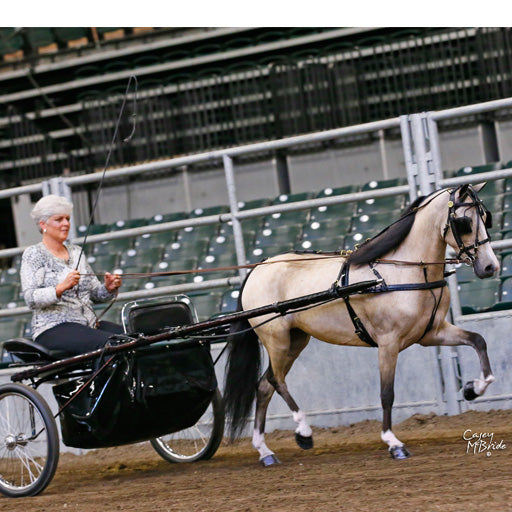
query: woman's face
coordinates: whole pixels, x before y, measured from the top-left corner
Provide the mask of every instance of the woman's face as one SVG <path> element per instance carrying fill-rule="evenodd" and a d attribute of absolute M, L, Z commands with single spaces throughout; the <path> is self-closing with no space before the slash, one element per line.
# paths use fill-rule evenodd
<path fill-rule="evenodd" d="M 69 231 L 70 227 L 70 216 L 66 214 L 54 214 L 45 222 L 41 221 L 40 224 L 43 230 L 43 236 L 46 236 L 62 243 L 68 238 Z"/>

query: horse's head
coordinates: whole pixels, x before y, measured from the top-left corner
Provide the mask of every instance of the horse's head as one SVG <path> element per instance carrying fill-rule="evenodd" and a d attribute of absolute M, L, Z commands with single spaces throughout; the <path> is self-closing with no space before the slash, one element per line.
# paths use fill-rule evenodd
<path fill-rule="evenodd" d="M 475 274 L 480 278 L 485 278 L 494 275 L 499 268 L 499 264 L 490 244 L 490 238 L 488 230 L 492 227 L 492 214 L 483 204 L 477 193 L 485 186 L 485 183 L 474 186 L 465 184 L 449 191 L 450 195 L 448 206 L 448 215 L 443 235 L 445 240 L 457 253 L 457 258 L 472 264 Z"/>

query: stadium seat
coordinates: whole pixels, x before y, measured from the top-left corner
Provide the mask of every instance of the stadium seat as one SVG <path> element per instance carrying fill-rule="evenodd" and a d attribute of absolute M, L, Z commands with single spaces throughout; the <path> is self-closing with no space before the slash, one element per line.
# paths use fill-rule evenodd
<path fill-rule="evenodd" d="M 361 188 L 357 185 L 348 185 L 348 186 L 333 188 L 328 187 L 323 189 L 316 194 L 316 198 L 329 197 L 333 196 L 350 194 L 358 192 Z"/>
<path fill-rule="evenodd" d="M 105 254 L 120 253 L 133 247 L 133 238 L 122 238 L 120 239 L 116 239 L 108 240 L 100 242 L 94 244 L 94 248 L 92 254 L 95 256 L 101 254 Z"/>
<path fill-rule="evenodd" d="M 218 233 L 219 227 L 217 224 L 209 224 L 207 225 L 193 226 L 189 226 L 182 229 L 178 232 L 176 240 L 179 242 L 182 242 L 194 240 L 209 240 Z"/>
<path fill-rule="evenodd" d="M 138 250 L 134 248 L 130 248 L 122 253 L 120 258 L 119 265 L 123 268 L 130 266 L 139 267 L 143 265 L 153 265 L 161 260 L 164 248 L 163 246 L 153 246 L 155 247 L 146 248 L 142 250 Z"/>
<path fill-rule="evenodd" d="M 175 213 L 159 214 L 155 214 L 152 218 L 148 220 L 148 224 L 156 224 L 176 221 L 185 219 L 189 217 L 188 213 L 184 212 L 173 212 Z"/>
<path fill-rule="evenodd" d="M 360 233 L 376 235 L 383 229 L 391 224 L 394 220 L 398 219 L 399 215 L 397 211 L 386 213 L 381 213 L 371 214 L 363 213 L 352 218 L 352 224 L 351 233 Z"/>
<path fill-rule="evenodd" d="M 302 224 L 308 221 L 309 215 L 309 210 L 296 210 L 298 211 L 293 211 L 277 212 L 270 215 L 264 217 L 263 222 L 264 227 L 272 229 L 278 227 L 291 224 Z"/>
<path fill-rule="evenodd" d="M 278 246 L 289 242 L 293 244 L 297 242 L 302 230 L 302 226 L 293 225 L 278 227 L 273 229 L 265 228 L 255 236 L 254 247 L 265 247 L 274 245 Z"/>
<path fill-rule="evenodd" d="M 144 226 L 148 224 L 148 220 L 144 218 L 137 218 L 139 219 L 119 220 L 115 222 L 110 225 L 110 230 L 115 231 L 123 230 L 140 227 Z"/>
<path fill-rule="evenodd" d="M 407 180 L 404 178 L 392 178 L 394 179 L 380 180 L 373 180 L 364 184 L 361 188 L 361 191 L 367 191 L 371 190 L 378 189 L 393 187 L 407 184 Z"/>
<path fill-rule="evenodd" d="M 500 287 L 501 283 L 499 279 L 487 279 L 462 283 L 458 284 L 459 298 L 463 314 L 473 314 L 486 311 L 494 307 L 499 302 L 500 294 Z"/>
<path fill-rule="evenodd" d="M 306 239 L 303 239 L 300 245 L 300 250 L 308 251 L 333 252 L 333 251 L 337 252 L 342 250 L 344 246 L 344 241 L 345 235 L 323 237 Z"/>
<path fill-rule="evenodd" d="M 211 292 L 202 292 L 190 293 L 188 294 L 196 311 L 199 321 L 205 321 L 218 312 L 220 308 L 221 294 L 220 292 L 213 291 Z"/>
<path fill-rule="evenodd" d="M 310 220 L 322 221 L 329 219 L 347 219 L 347 224 L 352 217 L 354 213 L 354 203 L 341 203 L 339 204 L 323 205 L 319 207 L 313 208 L 310 213 Z"/>
<path fill-rule="evenodd" d="M 163 260 L 170 261 L 178 260 L 188 258 L 201 258 L 206 254 L 209 243 L 209 239 L 204 239 L 202 238 L 197 240 L 194 239 L 190 240 L 174 241 L 166 245 L 164 251 Z"/>
<path fill-rule="evenodd" d="M 500 277 L 504 278 L 507 277 L 512 277 L 512 254 L 510 251 L 509 253 L 505 253 L 502 255 L 500 267 Z"/>
<path fill-rule="evenodd" d="M 55 36 L 51 28 L 45 27 L 29 27 L 25 32 L 29 44 L 33 50 L 38 53 L 50 53 L 57 52 L 58 46 Z"/>
<path fill-rule="evenodd" d="M 238 308 L 238 300 L 240 292 L 239 288 L 232 288 L 223 292 L 221 297 L 220 308 L 219 308 L 221 313 L 227 313 L 236 312 Z"/>
<path fill-rule="evenodd" d="M 189 213 L 191 218 L 207 216 L 214 215 L 219 215 L 223 213 L 228 213 L 230 210 L 229 206 L 225 205 L 219 205 L 203 208 L 196 208 Z"/>
<path fill-rule="evenodd" d="M 71 48 L 76 48 L 90 44 L 89 43 L 89 38 L 90 34 L 88 28 L 78 27 L 56 27 L 53 28 L 55 35 L 59 42 Z"/>
<path fill-rule="evenodd" d="M 356 205 L 356 213 L 362 213 L 371 214 L 388 212 L 386 213 L 396 215 L 402 211 L 405 205 L 405 196 L 400 195 L 397 196 L 374 198 L 367 199 L 363 201 L 358 201 Z"/>
<path fill-rule="evenodd" d="M 16 267 L 11 267 L 1 271 L 0 278 L 0 283 L 3 284 L 15 283 L 19 283 L 20 281 L 19 269 Z"/>
<path fill-rule="evenodd" d="M 285 242 L 279 244 L 271 245 L 267 246 L 255 247 L 250 251 L 246 255 L 248 264 L 252 264 L 260 262 L 266 259 L 277 255 L 286 253 L 295 249 L 295 244 L 291 242 Z"/>
<path fill-rule="evenodd" d="M 87 258 L 87 262 L 90 264 L 94 271 L 99 273 L 106 272 L 112 272 L 117 266 L 119 262 L 119 253 L 103 253 L 105 254 L 89 255 Z"/>
<path fill-rule="evenodd" d="M 273 204 L 283 204 L 293 202 L 303 201 L 314 197 L 314 194 L 311 192 L 300 192 L 302 193 L 288 194 L 281 194 L 273 200 Z"/>
<path fill-rule="evenodd" d="M 0 303 L 1 307 L 5 307 L 9 304 L 19 300 L 19 296 L 18 295 L 20 290 L 20 286 L 16 283 L 6 283 L 4 284 L 0 284 Z"/>
<path fill-rule="evenodd" d="M 477 174 L 502 169 L 503 167 L 501 162 L 494 162 L 492 163 L 485 164 L 474 166 L 466 166 L 460 169 L 456 172 L 456 176 L 464 176 L 472 174 Z"/>
<path fill-rule="evenodd" d="M 331 237 L 342 237 L 351 231 L 351 219 L 335 219 L 313 220 L 303 227 L 302 240 L 313 240 Z"/>
<path fill-rule="evenodd" d="M 459 283 L 474 281 L 479 278 L 476 277 L 472 266 L 467 265 L 463 263 L 455 265 L 457 281 Z"/>
<path fill-rule="evenodd" d="M 11 318 L 5 317 L 0 319 L 0 341 L 4 341 L 13 338 L 17 337 L 22 336 L 23 332 L 24 322 L 17 318 Z"/>
<path fill-rule="evenodd" d="M 101 234 L 105 233 L 110 230 L 110 224 L 90 224 L 89 227 L 86 225 L 82 225 L 78 226 L 77 231 L 78 236 L 84 236 L 88 231 L 88 235 Z"/>
<path fill-rule="evenodd" d="M 138 250 L 149 249 L 153 247 L 164 246 L 175 241 L 177 234 L 176 229 L 171 231 L 167 231 L 152 233 L 146 233 L 135 238 L 134 247 Z"/>

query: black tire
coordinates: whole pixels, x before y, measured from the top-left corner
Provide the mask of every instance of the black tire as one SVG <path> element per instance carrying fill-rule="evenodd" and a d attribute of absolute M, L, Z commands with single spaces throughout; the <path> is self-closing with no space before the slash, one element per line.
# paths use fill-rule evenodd
<path fill-rule="evenodd" d="M 153 447 L 157 452 L 161 456 L 166 460 L 173 463 L 187 463 L 210 459 L 216 452 L 223 438 L 225 419 L 223 403 L 221 392 L 217 389 L 209 406 L 204 414 L 195 425 L 187 429 L 150 440 Z"/>
<path fill-rule="evenodd" d="M 0 385 L 0 492 L 9 497 L 21 497 L 34 496 L 42 492 L 52 480 L 58 464 L 59 456 L 59 444 L 58 429 L 51 410 L 42 396 L 32 388 L 22 384 L 13 383 Z"/>

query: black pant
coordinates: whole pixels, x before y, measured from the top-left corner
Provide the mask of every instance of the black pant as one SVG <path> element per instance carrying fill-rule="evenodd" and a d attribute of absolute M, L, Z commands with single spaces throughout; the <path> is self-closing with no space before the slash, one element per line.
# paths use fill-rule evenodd
<path fill-rule="evenodd" d="M 90 352 L 104 347 L 109 337 L 113 334 L 120 334 L 124 332 L 122 326 L 108 321 L 100 321 L 99 328 L 95 329 L 87 326 L 72 322 L 64 322 L 45 331 L 38 336 L 35 341 L 50 350 L 54 350 L 63 351 L 70 354 L 70 356 Z"/>

